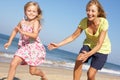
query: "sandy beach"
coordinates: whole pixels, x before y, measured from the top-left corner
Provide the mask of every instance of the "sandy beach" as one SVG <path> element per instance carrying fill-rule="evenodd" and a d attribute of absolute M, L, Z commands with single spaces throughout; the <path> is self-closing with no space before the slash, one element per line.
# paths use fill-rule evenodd
<path fill-rule="evenodd" d="M 73 70 L 70 70 L 61 68 L 47 67 L 43 66 L 41 67 L 37 67 L 41 69 L 47 74 L 48 80 L 72 80 L 72 76 Z M 19 65 L 19 67 L 17 69 L 16 74 L 14 80 L 40 80 L 40 77 L 31 75 L 29 73 L 29 67 L 26 65 Z M 116 76 L 109 74 L 104 74 L 98 73 L 96 77 L 96 80 L 120 80 L 120 76 Z M 9 63 L 1 63 L 0 61 L 0 80 L 4 80 L 7 76 L 7 74 L 9 67 Z M 87 80 L 86 77 L 86 71 L 84 71 L 82 75 L 82 76 L 81 80 Z"/>

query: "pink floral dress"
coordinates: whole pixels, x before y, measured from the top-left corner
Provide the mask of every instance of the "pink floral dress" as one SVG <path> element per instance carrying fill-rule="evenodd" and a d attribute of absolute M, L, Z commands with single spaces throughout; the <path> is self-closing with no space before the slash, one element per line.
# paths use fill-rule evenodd
<path fill-rule="evenodd" d="M 19 41 L 18 45 L 19 47 L 15 54 L 15 56 L 18 56 L 23 59 L 23 62 L 20 64 L 25 65 L 27 65 L 25 64 L 33 66 L 37 66 L 44 62 L 45 57 L 46 53 L 45 49 L 38 36 L 35 40 L 27 36 L 23 35 L 21 35 Z M 33 32 L 33 28 L 29 26 L 27 26 L 23 24 L 22 27 L 23 30 L 29 32 L 33 33 L 31 32 Z"/>

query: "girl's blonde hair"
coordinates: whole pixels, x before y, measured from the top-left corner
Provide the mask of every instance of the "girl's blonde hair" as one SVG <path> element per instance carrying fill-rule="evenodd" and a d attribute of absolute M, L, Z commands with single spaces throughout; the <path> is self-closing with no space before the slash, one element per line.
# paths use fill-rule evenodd
<path fill-rule="evenodd" d="M 100 4 L 98 0 L 90 0 L 87 5 L 86 8 L 87 11 L 87 8 L 91 6 L 92 5 L 96 5 L 98 9 L 98 14 L 99 12 L 98 17 L 102 17 L 106 18 L 106 14 L 101 4 Z"/>
<path fill-rule="evenodd" d="M 42 18 L 42 12 L 41 8 L 40 8 L 38 3 L 36 2 L 31 1 L 27 3 L 26 3 L 24 7 L 24 13 L 28 7 L 32 5 L 36 6 L 38 12 L 38 16 L 35 18 L 39 21 L 39 23 Z"/>

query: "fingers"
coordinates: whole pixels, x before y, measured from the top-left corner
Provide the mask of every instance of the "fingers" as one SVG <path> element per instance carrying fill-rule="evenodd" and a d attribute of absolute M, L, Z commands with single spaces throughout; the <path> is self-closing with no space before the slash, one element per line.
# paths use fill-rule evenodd
<path fill-rule="evenodd" d="M 51 50 L 52 50 L 58 47 L 57 44 L 53 43 L 51 43 L 48 45 L 48 49 Z"/>
<path fill-rule="evenodd" d="M 83 59 L 83 53 L 80 53 L 77 58 L 77 60 L 82 61 Z"/>
<path fill-rule="evenodd" d="M 47 47 L 50 51 L 51 49 L 52 51 L 50 43 Z"/>
<path fill-rule="evenodd" d="M 5 47 L 6 51 L 8 48 L 9 47 Z"/>
<path fill-rule="evenodd" d="M 51 43 L 48 45 L 48 49 L 51 50 L 54 48 L 54 44 L 53 46 Z"/>
<path fill-rule="evenodd" d="M 9 45 L 8 44 L 7 42 L 4 46 L 4 47 L 7 51 Z"/>
<path fill-rule="evenodd" d="M 85 62 L 87 60 L 88 56 L 86 54 L 88 53 L 85 51 L 81 51 L 83 52 L 79 54 L 77 58 L 77 60 L 82 61 L 80 62 Z"/>

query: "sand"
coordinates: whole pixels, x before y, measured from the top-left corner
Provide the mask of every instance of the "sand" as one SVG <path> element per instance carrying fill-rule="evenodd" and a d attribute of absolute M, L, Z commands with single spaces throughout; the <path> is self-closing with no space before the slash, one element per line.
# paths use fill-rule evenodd
<path fill-rule="evenodd" d="M 73 70 L 65 69 L 61 68 L 57 68 L 51 67 L 44 66 L 40 67 L 37 67 L 43 70 L 46 74 L 48 78 L 48 80 L 74 80 L 71 78 L 73 78 L 72 74 L 73 76 Z M 20 65 L 17 67 L 16 74 L 14 80 L 40 80 L 40 77 L 38 76 L 30 75 L 29 72 L 29 66 L 25 65 Z M 111 74 L 106 74 L 98 73 L 96 76 L 96 80 L 120 80 L 120 76 L 116 76 Z M 3 79 L 7 77 L 7 75 L 9 68 L 9 63 L 1 63 L 0 61 L 0 80 L 5 80 Z M 82 80 L 87 80 L 86 75 L 86 71 L 83 71 L 83 73 L 81 79 Z"/>

